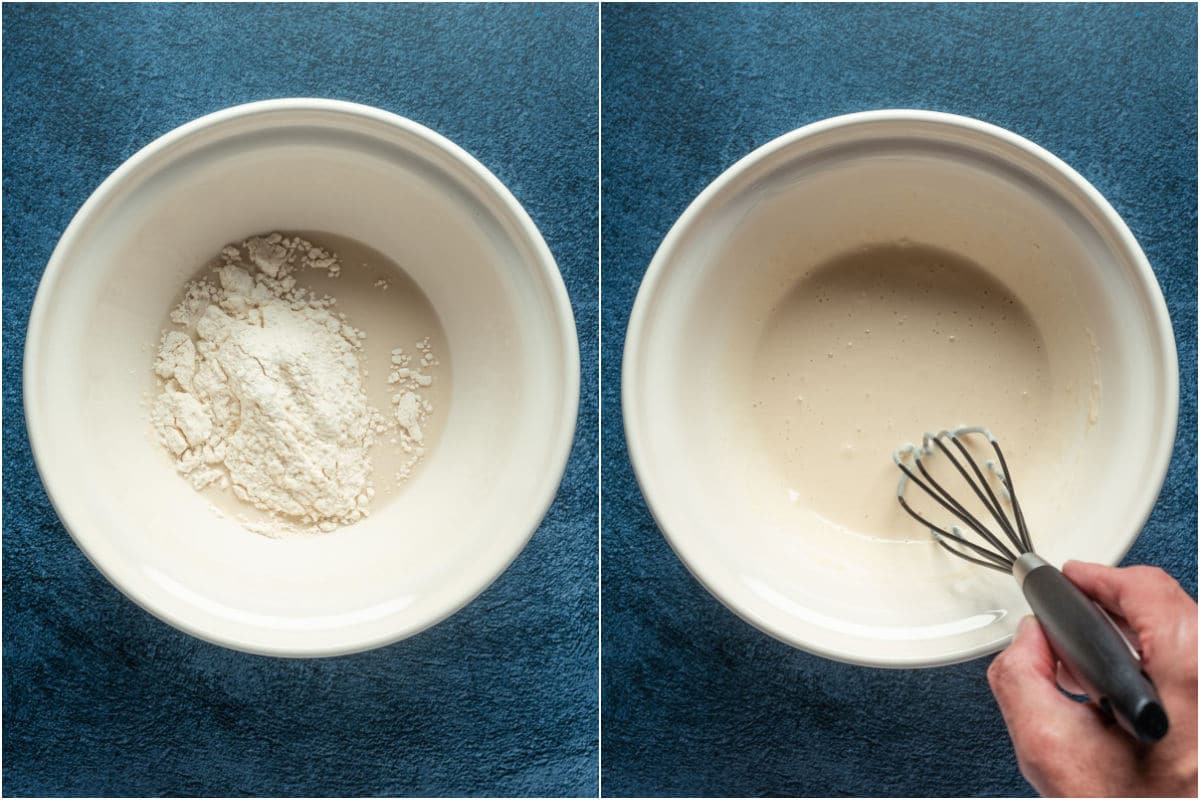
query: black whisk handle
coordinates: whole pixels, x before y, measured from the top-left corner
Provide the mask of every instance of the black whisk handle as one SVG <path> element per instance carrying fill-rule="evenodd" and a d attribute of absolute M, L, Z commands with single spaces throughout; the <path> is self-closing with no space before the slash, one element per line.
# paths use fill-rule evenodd
<path fill-rule="evenodd" d="M 1014 567 L 1014 573 L 1055 654 L 1068 668 L 1092 701 L 1117 721 L 1120 726 L 1143 743 L 1155 743 L 1167 733 L 1168 719 L 1154 686 L 1142 670 L 1140 661 L 1130 644 L 1108 616 L 1060 571 L 1031 552 L 1019 557 Z"/>

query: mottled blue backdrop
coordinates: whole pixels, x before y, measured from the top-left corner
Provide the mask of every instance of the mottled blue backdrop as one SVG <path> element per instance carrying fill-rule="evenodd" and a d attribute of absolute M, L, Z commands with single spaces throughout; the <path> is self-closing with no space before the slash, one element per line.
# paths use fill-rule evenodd
<path fill-rule="evenodd" d="M 631 304 L 646 267 L 668 228 L 705 185 L 751 149 L 804 124 L 842 113 L 889 107 L 926 108 L 978 117 L 1024 135 L 1068 161 L 1108 198 L 1140 240 L 1164 290 L 1175 327 L 1181 366 L 1181 414 L 1174 461 L 1160 501 L 1127 561 L 1160 564 L 1196 593 L 1196 7 L 1192 5 L 769 5 L 605 5 L 602 10 L 603 244 L 603 792 L 608 795 L 1012 795 L 1032 791 L 1019 775 L 985 680 L 986 660 L 926 671 L 882 671 L 838 664 L 792 649 L 744 624 L 693 580 L 657 530 L 637 489 L 618 424 L 621 350 Z"/>
<path fill-rule="evenodd" d="M 3 8 L 3 510 L 3 787 L 5 794 L 595 795 L 597 782 L 596 379 L 597 12 L 596 6 L 253 5 L 8 5 Z M 560 495 L 526 550 L 490 589 L 454 617 L 408 640 L 373 652 L 326 660 L 288 661 L 233 652 L 189 638 L 142 612 L 102 578 L 74 545 L 51 510 L 34 469 L 23 424 L 21 361 L 29 310 L 42 270 L 59 235 L 90 192 L 127 157 L 159 135 L 200 115 L 242 102 L 285 96 L 321 96 L 365 103 L 410 117 L 464 146 L 508 186 L 537 222 L 567 281 L 581 340 L 583 402 L 575 448 Z"/>

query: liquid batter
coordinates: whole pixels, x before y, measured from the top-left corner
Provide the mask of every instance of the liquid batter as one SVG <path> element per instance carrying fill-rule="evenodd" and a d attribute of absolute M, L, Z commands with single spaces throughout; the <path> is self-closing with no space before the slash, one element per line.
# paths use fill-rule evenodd
<path fill-rule="evenodd" d="M 901 541 L 922 536 L 895 503 L 898 472 L 890 457 L 902 442 L 919 441 L 921 433 L 964 424 L 985 424 L 995 432 L 1016 475 L 1026 475 L 1042 421 L 1052 415 L 1055 389 L 1042 336 L 1026 309 L 1006 288 L 974 264 L 940 249 L 911 245 L 884 245 L 861 250 L 833 260 L 808 273 L 771 309 L 755 354 L 750 401 L 765 451 L 782 477 L 791 502 L 814 511 L 840 528 L 873 538 Z"/>

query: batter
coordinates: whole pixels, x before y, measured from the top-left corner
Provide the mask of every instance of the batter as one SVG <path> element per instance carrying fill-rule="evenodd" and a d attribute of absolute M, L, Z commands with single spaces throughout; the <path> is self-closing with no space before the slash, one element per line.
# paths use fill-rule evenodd
<path fill-rule="evenodd" d="M 814 269 L 781 298 L 769 314 L 754 358 L 752 404 L 764 446 L 783 480 L 791 502 L 815 511 L 836 526 L 872 538 L 902 541 L 916 536 L 913 525 L 898 509 L 895 499 L 897 472 L 890 455 L 899 443 L 919 438 L 922 432 L 962 424 L 986 424 L 1000 437 L 1013 470 L 1026 476 L 1042 422 L 1054 416 L 1055 387 L 1041 333 L 1021 303 L 1000 283 L 969 261 L 935 248 L 900 244 L 876 246 L 844 256 Z"/>

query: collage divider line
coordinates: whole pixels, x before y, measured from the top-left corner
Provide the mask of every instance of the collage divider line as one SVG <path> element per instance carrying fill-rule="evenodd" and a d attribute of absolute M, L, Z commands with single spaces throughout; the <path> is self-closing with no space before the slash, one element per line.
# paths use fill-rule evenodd
<path fill-rule="evenodd" d="M 603 623 L 602 550 L 603 526 L 603 348 L 602 220 L 603 212 L 602 189 L 602 96 L 603 73 L 602 62 L 602 26 L 603 0 L 596 0 L 597 19 L 597 125 L 597 217 L 596 236 L 597 246 L 596 269 L 597 291 L 596 339 L 597 351 L 597 466 L 597 688 L 597 732 L 596 736 L 597 754 L 597 777 L 596 792 L 597 798 L 602 797 L 603 733 L 602 713 L 603 709 L 602 627 Z"/>

